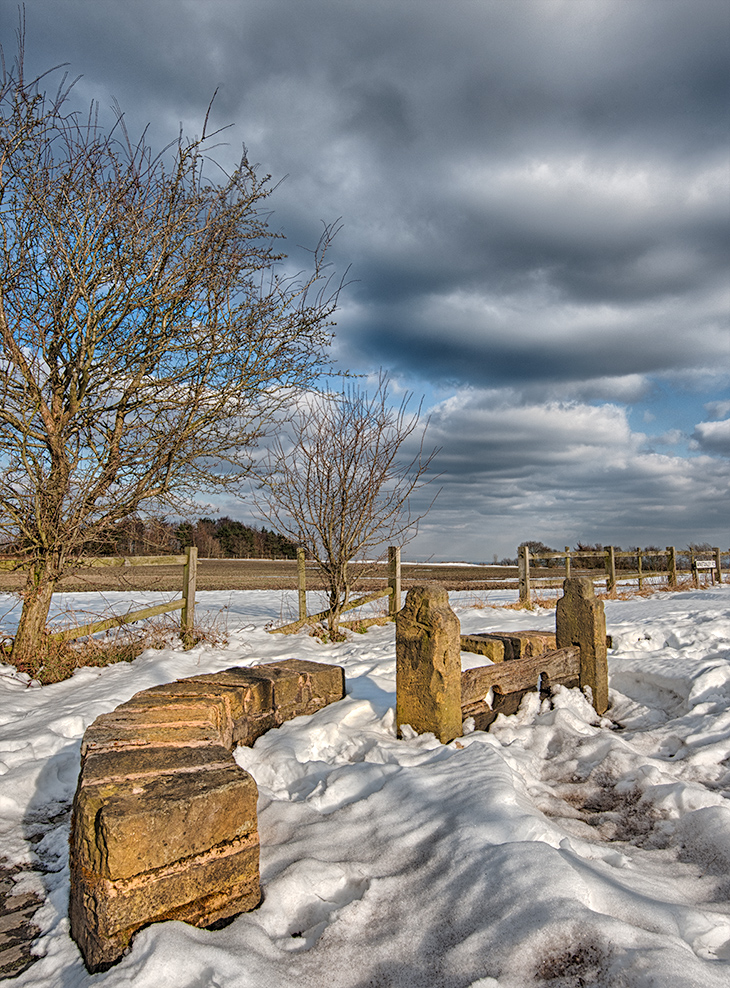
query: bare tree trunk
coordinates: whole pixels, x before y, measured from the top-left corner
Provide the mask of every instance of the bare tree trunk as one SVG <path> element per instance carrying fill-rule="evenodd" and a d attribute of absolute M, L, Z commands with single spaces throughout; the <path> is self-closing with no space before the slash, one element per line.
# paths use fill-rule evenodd
<path fill-rule="evenodd" d="M 54 587 L 57 581 L 57 576 L 46 562 L 39 562 L 30 570 L 23 595 L 23 606 L 16 634 L 14 639 L 11 657 L 12 662 L 19 671 L 31 671 L 38 662 Z"/>
<path fill-rule="evenodd" d="M 332 637 L 336 638 L 339 634 L 339 624 L 341 616 L 349 601 L 350 588 L 347 569 L 347 562 L 331 560 L 329 564 L 329 603 L 328 626 Z"/>
<path fill-rule="evenodd" d="M 334 581 L 331 581 L 329 595 L 329 612 L 327 618 L 328 625 L 330 633 L 333 638 L 339 634 L 339 622 L 341 614 L 341 607 L 342 605 L 339 587 L 336 586 Z"/>

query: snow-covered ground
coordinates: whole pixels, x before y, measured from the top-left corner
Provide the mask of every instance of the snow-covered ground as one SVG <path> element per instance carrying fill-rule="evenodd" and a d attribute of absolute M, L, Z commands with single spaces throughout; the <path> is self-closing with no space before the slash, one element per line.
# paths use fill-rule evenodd
<path fill-rule="evenodd" d="M 394 724 L 394 627 L 377 627 L 342 644 L 325 645 L 307 636 L 270 636 L 263 625 L 293 610 L 294 595 L 266 592 L 200 593 L 198 607 L 227 625 L 229 646 L 146 652 L 133 663 L 78 671 L 70 681 L 35 689 L 0 665 L 0 855 L 34 867 L 23 879 L 46 899 L 34 921 L 43 929 L 35 950 L 42 958 L 12 983 L 19 986 L 173 988 L 493 988 L 607 986 L 618 988 L 727 988 L 730 983 L 730 586 L 607 603 L 611 708 L 600 722 L 580 692 L 559 689 L 551 704 L 528 697 L 517 716 L 499 718 L 489 733 L 473 732 L 444 747 L 429 735 L 398 741 Z M 67 831 L 83 732 L 93 719 L 143 689 L 184 676 L 290 656 L 344 665 L 349 695 L 341 702 L 269 733 L 236 758 L 258 781 L 263 905 L 217 933 L 171 922 L 140 931 L 128 956 L 106 973 L 89 977 L 68 931 Z M 467 608 L 474 594 L 451 595 L 464 631 L 554 626 L 554 612 Z M 157 595 L 108 595 L 104 601 L 124 611 Z M 78 594 L 57 605 L 97 610 L 99 597 Z M 11 629 L 18 610 L 5 598 L 3 623 Z"/>

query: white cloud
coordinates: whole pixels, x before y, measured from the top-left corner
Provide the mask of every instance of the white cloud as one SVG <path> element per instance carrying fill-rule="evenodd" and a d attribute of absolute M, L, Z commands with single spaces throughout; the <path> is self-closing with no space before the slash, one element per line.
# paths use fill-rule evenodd
<path fill-rule="evenodd" d="M 730 400 L 726 401 L 715 401 L 707 403 L 704 406 L 711 419 L 722 419 L 729 415 L 730 415 Z"/>
<path fill-rule="evenodd" d="M 693 438 L 698 447 L 705 451 L 730 457 L 730 418 L 719 421 L 701 422 L 696 425 Z"/>
<path fill-rule="evenodd" d="M 460 558 L 489 559 L 492 553 L 512 555 L 520 541 L 534 537 L 558 547 L 581 539 L 619 544 L 685 544 L 689 541 L 709 539 L 714 545 L 726 527 L 723 493 L 730 480 L 728 465 L 717 457 L 669 455 L 651 451 L 645 435 L 631 430 L 626 408 L 615 404 L 597 406 L 579 402 L 520 403 L 519 395 L 473 389 L 458 392 L 433 408 L 429 441 L 443 448 L 434 466 L 442 472 L 443 492 L 422 528 L 415 549 L 421 554 L 442 553 L 444 544 Z M 668 445 L 683 437 L 668 433 L 662 438 Z M 713 435 L 719 442 L 720 428 Z"/>

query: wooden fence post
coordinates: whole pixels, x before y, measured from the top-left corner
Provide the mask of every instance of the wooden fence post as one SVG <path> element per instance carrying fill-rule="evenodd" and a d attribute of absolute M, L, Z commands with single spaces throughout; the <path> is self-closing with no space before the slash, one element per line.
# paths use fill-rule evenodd
<path fill-rule="evenodd" d="M 193 647 L 193 632 L 195 617 L 195 602 L 197 567 L 198 547 L 189 545 L 186 550 L 186 561 L 184 565 L 182 594 L 183 598 L 183 606 L 181 612 L 181 635 L 185 649 Z"/>
<path fill-rule="evenodd" d="M 607 592 L 611 593 L 615 590 L 616 586 L 615 553 L 615 546 L 607 546 L 605 552 L 605 567 L 607 575 Z"/>
<path fill-rule="evenodd" d="M 565 577 L 570 579 L 571 575 L 571 566 L 570 547 L 565 545 L 566 558 L 565 559 Z"/>
<path fill-rule="evenodd" d="M 302 621 L 306 619 L 307 615 L 306 590 L 306 560 L 305 549 L 302 545 L 297 548 L 297 569 L 298 591 L 298 618 Z"/>
<path fill-rule="evenodd" d="M 531 603 L 530 586 L 530 571 L 529 546 L 521 546 L 518 551 L 519 583 L 519 598 L 520 602 L 525 604 L 529 607 Z"/>
<path fill-rule="evenodd" d="M 668 558 L 667 562 L 668 576 L 668 582 L 670 586 L 675 587 L 677 586 L 677 576 L 676 551 L 674 546 L 668 546 L 666 550 Z"/>
<path fill-rule="evenodd" d="M 637 567 L 638 585 L 638 589 L 641 590 L 643 586 L 642 569 L 642 551 L 640 547 L 637 547 Z"/>
<path fill-rule="evenodd" d="M 391 546 L 388 549 L 388 561 L 389 565 L 388 584 L 392 591 L 389 598 L 389 614 L 392 618 L 401 608 L 401 547 Z"/>
<path fill-rule="evenodd" d="M 714 554 L 715 564 L 715 571 L 717 578 L 718 583 L 722 585 L 722 578 L 721 559 L 720 550 L 718 546 L 713 549 Z"/>

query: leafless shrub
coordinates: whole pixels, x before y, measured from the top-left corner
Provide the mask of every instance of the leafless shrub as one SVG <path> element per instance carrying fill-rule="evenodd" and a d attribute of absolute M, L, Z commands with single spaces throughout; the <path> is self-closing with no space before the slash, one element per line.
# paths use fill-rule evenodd
<path fill-rule="evenodd" d="M 268 459 L 269 479 L 256 499 L 258 510 L 280 531 L 304 547 L 319 570 L 327 588 L 330 632 L 336 635 L 342 610 L 347 604 L 354 584 L 348 563 L 382 548 L 389 541 L 411 539 L 415 534 L 420 516 L 414 516 L 408 507 L 412 494 L 428 482 L 425 477 L 435 453 L 424 450 L 425 426 L 420 427 L 420 405 L 414 413 L 408 411 L 411 394 L 406 394 L 398 406 L 391 407 L 388 378 L 382 374 L 372 396 L 355 385 L 347 388 L 340 394 L 317 398 L 307 407 L 301 409 L 275 444 Z M 403 455 L 413 434 L 421 433 L 414 453 Z"/>

